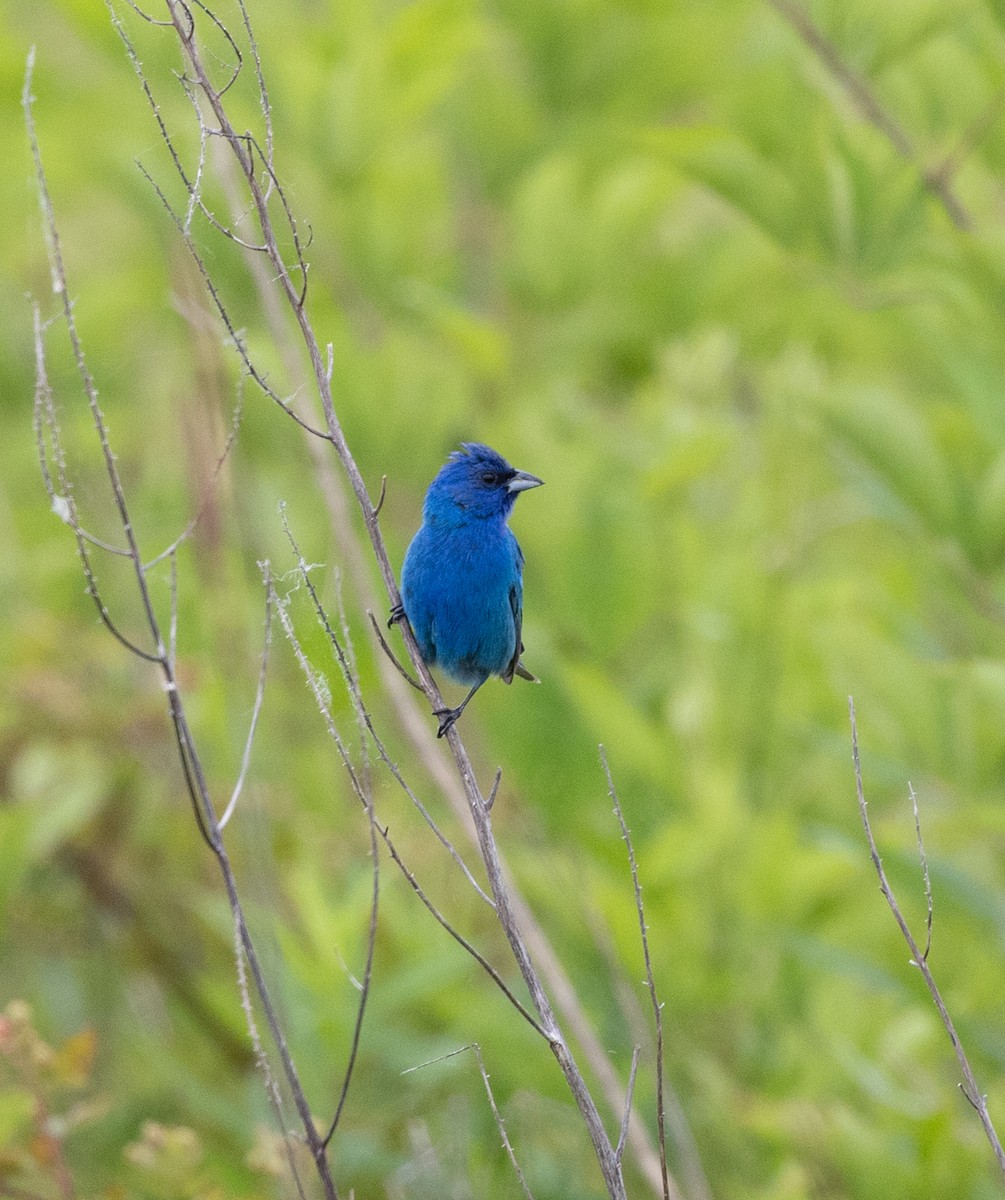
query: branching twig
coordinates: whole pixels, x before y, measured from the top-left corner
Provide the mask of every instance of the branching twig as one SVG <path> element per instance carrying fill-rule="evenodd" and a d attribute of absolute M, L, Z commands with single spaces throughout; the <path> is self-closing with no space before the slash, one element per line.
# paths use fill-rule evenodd
<path fill-rule="evenodd" d="M 922 869 L 926 899 L 926 944 L 922 959 L 927 962 L 931 948 L 933 924 L 933 897 L 931 881 L 921 828 L 917 798 L 913 785 L 909 782 L 908 787 L 914 818 L 919 859 Z"/>
<path fill-rule="evenodd" d="M 281 624 L 312 691 L 329 733 L 335 743 L 354 792 L 366 812 L 370 837 L 371 860 L 373 865 L 373 884 L 365 968 L 347 1065 L 334 1114 L 321 1143 L 324 1148 L 328 1147 L 337 1127 L 347 1098 L 349 1086 L 358 1053 L 366 1005 L 369 995 L 375 946 L 379 893 L 379 858 L 376 840 L 377 832 L 383 834 L 376 822 L 371 794 L 353 765 L 346 745 L 332 717 L 325 688 L 321 680 L 311 666 L 296 635 L 285 601 L 278 600 L 277 609 Z M 267 575 L 266 564 L 260 564 L 266 577 L 266 586 L 271 592 L 272 584 Z"/>
<path fill-rule="evenodd" d="M 73 356 L 102 453 L 106 475 L 124 537 L 153 650 L 145 650 L 119 631 L 101 597 L 91 565 L 87 541 L 82 535 L 60 449 L 53 452 L 61 474 L 60 486 L 67 498 L 67 510 L 90 593 L 106 626 L 125 647 L 143 660 L 159 666 L 186 785 L 202 837 L 213 852 L 222 875 L 238 937 L 300 1118 L 304 1138 L 311 1152 L 327 1200 L 339 1200 L 328 1162 L 327 1150 L 315 1128 L 310 1109 L 267 986 L 255 946 L 252 941 L 206 779 L 176 679 L 172 650 L 165 646 L 142 557 L 96 388 L 85 358 L 70 299 L 53 204 L 48 189 L 33 119 L 31 86 L 34 61 L 33 51 L 28 57 L 22 101 L 35 170 L 44 232 L 48 243 L 53 290 L 62 305 L 62 322 L 69 336 Z M 48 415 L 50 438 L 59 441 L 54 402 L 46 371 L 42 327 L 36 310 L 36 401 Z"/>
<path fill-rule="evenodd" d="M 354 493 L 391 608 L 401 601 L 378 523 L 380 504 L 373 504 L 336 413 L 325 357 L 306 310 L 307 267 L 302 240 L 275 168 L 268 118 L 269 103 L 244 4 L 238 0 L 259 78 L 260 104 L 267 126 L 264 148 L 253 134 L 235 129 L 226 108 L 224 93 L 242 66 L 238 54 L 223 85 L 214 84 L 203 58 L 197 31 L 204 5 L 165 0 L 170 21 L 184 58 L 183 87 L 198 97 L 200 139 L 212 138 L 228 148 L 247 191 L 249 220 L 255 225 L 252 235 L 238 240 L 248 258 L 262 265 L 255 274 L 263 295 L 281 296 L 296 323 L 309 359 L 324 418 L 322 430 L 311 425 L 284 400 L 255 367 L 188 228 L 196 211 L 209 219 L 201 203 L 201 172 L 189 179 L 158 115 L 158 123 L 189 196 L 189 215 L 178 217 L 161 188 L 150 180 L 188 248 L 212 300 L 245 367 L 254 382 L 316 441 L 331 442 Z M 489 807 L 479 788 L 468 755 L 455 728 L 448 737 L 457 776 L 447 786 L 448 796 L 463 795 L 489 882 L 488 892 L 531 1000 L 531 1009 L 523 1010 L 553 1052 L 587 1127 L 609 1195 L 615 1200 L 625 1197 L 620 1163 L 588 1087 L 556 1018 L 543 976 L 532 959 L 531 944 L 544 964 L 547 977 L 574 1019 L 611 1100 L 621 1090 L 612 1077 L 594 1030 L 582 1011 L 555 956 L 518 892 L 510 885 L 492 829 Z M 166 690 L 187 781 L 204 835 L 220 861 L 232 906 L 239 905 L 201 767 L 168 660 L 158 640 L 155 651 L 144 655 L 166 672 Z M 271 1018 L 269 1022 L 304 1128 L 304 1136 L 318 1164 L 327 1196 L 335 1194 L 323 1142 L 315 1131 L 282 1036 Z M 432 710 L 444 706 L 437 687 L 421 657 L 409 628 L 400 629 L 414 669 Z M 284 260 L 271 210 L 277 204 L 293 247 L 292 266 Z M 257 991 L 265 988 L 242 917 L 241 936 Z M 434 749 L 420 736 L 421 754 L 437 779 L 443 778 Z M 398 706 L 411 737 L 415 722 Z M 276 311 L 272 299 L 264 303 L 271 320 Z M 142 563 L 127 540 L 141 576 Z M 156 116 L 157 107 L 148 88 L 144 88 Z M 354 788 L 360 783 L 346 762 Z M 157 630 L 152 609 L 149 613 L 151 631 Z M 274 1017 L 262 995 L 266 1017 Z M 139 580 L 141 595 L 146 597 L 146 584 Z M 623 1103 L 614 1106 L 620 1119 Z"/>
<path fill-rule="evenodd" d="M 632 1112 L 632 1106 L 637 1070 L 642 1047 L 636 1045 L 633 1050 L 629 1078 L 626 1090 L 626 1101 L 624 1114 L 616 1150 L 616 1155 L 620 1163 L 622 1158 L 627 1140 Z"/>
<path fill-rule="evenodd" d="M 362 514 L 370 544 L 391 608 L 401 600 L 378 525 L 379 505 L 372 502 L 337 419 L 331 393 L 332 351 L 329 343 L 323 356 L 305 309 L 299 304 L 296 286 L 284 276 L 285 268 L 272 237 L 264 236 L 268 255 L 248 253 L 246 259 L 271 331 L 293 382 L 301 377 L 300 353 L 286 328 L 280 297 L 288 303 L 307 351 L 328 431 L 324 438 L 331 441 Z M 506 889 L 509 903 L 500 920 L 511 942 L 518 928 L 526 944 L 515 955 L 526 980 L 532 951 L 560 1009 L 574 1030 L 614 1112 L 623 1112 L 624 1092 L 595 1029 L 550 942 L 519 891 L 507 877 L 493 841 L 493 874 L 499 886 Z M 460 818 L 469 815 L 475 840 L 481 850 L 484 837 L 492 837 L 476 813 L 484 804 L 462 745 L 456 738 L 454 772 L 446 765 L 433 738 L 388 667 L 382 675 L 404 729 L 421 760 Z M 365 609 L 378 607 L 370 571 L 351 521 L 345 494 L 320 439 L 310 436 L 306 443 L 341 548 Z M 611 1196 L 624 1194 L 613 1152 L 578 1069 L 564 1045 L 552 1045 L 585 1119 Z M 643 1125 L 633 1121 L 629 1138 L 641 1169 L 654 1190 L 660 1189 L 661 1167 Z M 423 664 L 409 629 L 401 632 L 431 709 L 444 706 L 435 683 Z M 256 219 L 270 223 L 267 209 L 241 165 L 252 199 Z M 236 151 L 237 133 L 229 126 L 224 130 L 240 167 L 241 157 Z M 317 433 L 297 413 L 289 414 L 310 433 Z M 542 997 L 545 993 L 539 981 L 535 988 Z M 194 49 L 190 38 L 185 49 Z"/>
<path fill-rule="evenodd" d="M 978 1115 L 1001 1171 L 1005 1174 L 1005 1153 L 989 1114 L 985 1095 L 981 1092 L 950 1016 L 927 961 L 931 936 L 931 893 L 916 807 L 915 815 L 928 901 L 928 944 L 922 953 L 905 919 L 889 884 L 870 824 L 861 770 L 854 701 L 849 696 L 849 703 L 854 771 L 859 809 L 869 847 L 871 859 L 879 880 L 881 891 L 911 952 L 910 964 L 919 969 L 951 1042 L 963 1077 L 960 1087 L 964 1095 Z"/>
<path fill-rule="evenodd" d="M 423 687 L 402 665 L 389 646 L 377 621 L 372 611 L 368 609 L 367 614 L 378 642 L 385 655 L 399 673 L 415 690 L 424 691 Z"/>
<path fill-rule="evenodd" d="M 219 826 L 221 830 L 225 828 L 236 807 L 242 791 L 249 766 L 256 731 L 263 701 L 271 640 L 273 591 L 271 587 L 268 562 L 264 566 L 266 578 L 265 595 L 266 599 L 262 654 L 256 694 L 238 778 L 227 806 L 219 819 Z M 172 566 L 175 561 L 172 553 Z"/>
<path fill-rule="evenodd" d="M 478 962 L 510 1002 L 538 1033 L 545 1035 L 543 1029 L 526 1007 L 515 995 L 496 969 L 447 919 L 431 901 L 413 874 L 401 858 L 389 834 L 388 828 L 376 823 L 376 828 L 394 862 L 429 912 L 453 939 Z M 357 774 L 350 763 L 347 748 L 333 718 L 325 686 L 307 658 L 288 613 L 286 603 L 280 600 L 277 605 L 280 621 L 314 697 L 316 704 L 359 798 L 363 798 Z"/>
<path fill-rule="evenodd" d="M 181 533 L 162 551 L 144 565 L 144 570 L 149 571 L 165 559 L 174 555 L 181 545 L 191 537 L 208 508 L 223 469 L 238 436 L 243 410 L 243 376 L 231 421 L 231 427 L 207 481 L 195 512 Z"/>
<path fill-rule="evenodd" d="M 158 655 L 143 648 L 119 629 L 102 599 L 88 548 L 94 541 L 84 530 L 78 516 L 61 441 L 54 399 L 48 376 L 44 345 L 44 333 L 38 305 L 33 303 L 33 318 L 36 380 L 35 391 L 35 416 L 42 472 L 55 509 L 73 531 L 89 594 L 103 623 L 109 631 L 128 651 L 148 662 L 155 663 L 159 661 Z M 40 194 L 44 219 L 52 218 L 51 230 L 46 226 L 53 259 L 53 288 L 58 296 L 65 287 L 52 207 L 42 176 L 43 188 Z M 30 136 L 36 157 L 36 171 L 41 172 L 42 166 L 31 118 L 30 83 L 34 52 L 29 54 L 24 99 Z M 59 492 L 55 490 L 47 462 L 43 429 L 47 431 L 59 482 Z M 64 300 L 64 318 L 67 313 L 72 321 L 72 307 Z"/>
<path fill-rule="evenodd" d="M 534 1199 L 508 1136 L 503 1119 L 496 1103 L 480 1047 L 476 1042 L 445 1054 L 439 1057 L 406 1069 L 402 1074 L 408 1074 L 434 1064 L 460 1055 L 470 1050 L 474 1054 L 493 1115 L 504 1148 L 516 1174 L 522 1190 L 527 1200 Z"/>
<path fill-rule="evenodd" d="M 859 113 L 885 136 L 899 156 L 918 170 L 925 188 L 936 197 L 955 226 L 963 231 L 972 228 L 971 216 L 951 187 L 951 171 L 943 167 L 930 169 L 918 161 L 918 154 L 912 138 L 881 102 L 865 79 L 855 72 L 834 44 L 823 32 L 798 0 L 766 0 L 789 24 L 817 56 L 848 96 Z"/>
<path fill-rule="evenodd" d="M 421 887 L 413 873 L 406 866 L 389 840 L 386 828 L 382 834 L 393 859 L 400 869 L 422 903 L 449 935 L 470 955 L 478 962 L 513 1006 L 538 1034 L 547 1039 L 547 1032 L 512 991 L 495 968 L 444 916 L 432 903 Z"/>
<path fill-rule="evenodd" d="M 658 997 L 651 961 L 647 925 L 643 906 L 642 893 L 632 841 L 614 784 L 606 754 L 605 748 L 601 745 L 599 749 L 602 766 L 628 857 L 640 930 L 647 987 L 652 1005 L 656 1040 L 656 1066 L 657 1122 L 664 1199 L 669 1200 L 677 1195 L 676 1188 L 671 1192 L 667 1163 L 663 1077 L 664 1065 L 664 1048 L 662 1010 L 663 1006 Z M 627 1125 L 630 1115 L 630 1096 L 628 1097 L 621 1141 L 627 1136 Z"/>
<path fill-rule="evenodd" d="M 239 924 L 235 918 L 234 925 L 234 950 L 239 993 L 243 1010 L 257 1065 L 262 1073 L 267 1096 L 282 1135 L 288 1164 L 300 1200 L 308 1200 L 297 1166 L 291 1132 L 286 1119 L 280 1088 L 271 1068 L 258 1028 L 254 1013 L 254 1008 L 247 976 L 246 961 Z"/>
<path fill-rule="evenodd" d="M 304 559 L 294 538 L 283 509 L 281 513 L 284 530 L 293 549 L 301 578 L 308 592 L 318 621 L 332 647 L 357 717 L 371 738 L 381 760 L 444 848 L 459 867 L 471 885 L 482 899 L 494 908 L 493 902 L 478 882 L 451 841 L 442 831 L 426 807 L 404 777 L 400 769 L 390 756 L 383 741 L 375 730 L 371 716 L 363 700 L 356 675 L 351 669 L 346 653 L 334 632 L 312 582 L 308 565 Z"/>

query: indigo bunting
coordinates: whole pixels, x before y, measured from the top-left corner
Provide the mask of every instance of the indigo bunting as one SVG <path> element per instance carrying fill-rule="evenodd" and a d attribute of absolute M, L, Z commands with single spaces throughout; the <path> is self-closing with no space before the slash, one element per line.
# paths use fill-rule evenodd
<path fill-rule="evenodd" d="M 430 485 L 425 498 L 422 524 L 406 551 L 401 580 L 401 605 L 391 612 L 391 623 L 406 615 L 426 665 L 439 667 L 451 678 L 471 688 L 459 707 L 435 711 L 441 719 L 437 736 L 442 737 L 457 720 L 480 686 L 493 674 L 510 684 L 515 673 L 536 682 L 520 661 L 522 616 L 522 551 L 506 523 L 519 492 L 542 485 L 542 479 L 513 468 L 496 451 L 479 443 L 462 443 L 462 450 L 453 453 Z"/>

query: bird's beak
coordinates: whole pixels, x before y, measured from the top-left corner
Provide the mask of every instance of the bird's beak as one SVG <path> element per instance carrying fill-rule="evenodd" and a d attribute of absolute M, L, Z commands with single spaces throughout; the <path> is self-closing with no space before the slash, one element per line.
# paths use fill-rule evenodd
<path fill-rule="evenodd" d="M 542 485 L 545 481 L 533 475 L 522 471 L 517 471 L 509 481 L 507 485 L 507 490 L 512 493 L 516 493 Z"/>

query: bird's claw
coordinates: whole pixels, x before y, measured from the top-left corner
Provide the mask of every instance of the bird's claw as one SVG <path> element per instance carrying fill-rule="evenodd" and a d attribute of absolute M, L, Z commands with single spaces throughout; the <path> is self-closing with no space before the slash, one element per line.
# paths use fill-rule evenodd
<path fill-rule="evenodd" d="M 456 722 L 463 710 L 463 705 L 457 708 L 433 710 L 433 715 L 442 718 L 437 733 L 437 738 L 442 738 Z"/>
<path fill-rule="evenodd" d="M 394 624 L 400 622 L 405 616 L 404 604 L 397 604 L 391 608 L 387 624 L 388 629 L 392 628 Z"/>

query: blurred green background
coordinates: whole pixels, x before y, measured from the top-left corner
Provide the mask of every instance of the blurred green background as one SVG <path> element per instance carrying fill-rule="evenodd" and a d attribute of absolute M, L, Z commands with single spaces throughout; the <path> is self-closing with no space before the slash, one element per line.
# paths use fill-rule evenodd
<path fill-rule="evenodd" d="M 875 884 L 855 805 L 846 700 L 854 694 L 873 823 L 904 909 L 920 929 L 925 909 L 907 782 L 917 788 L 935 896 L 933 966 L 995 1116 L 1005 1111 L 1003 781 L 1005 470 L 1005 8 L 990 0 L 807 1 L 817 46 L 767 2 L 685 0 L 256 0 L 251 6 L 273 104 L 277 166 L 309 248 L 309 310 L 321 341 L 333 343 L 336 408 L 373 495 L 389 477 L 382 524 L 396 567 L 417 523 L 425 485 L 460 439 L 484 440 L 548 484 L 519 502 L 512 522 L 526 553 L 526 659 L 544 686 L 485 687 L 462 724 L 482 777 L 504 765 L 495 828 L 518 881 L 559 951 L 622 1079 L 637 1039 L 645 1046 L 636 1099 L 651 1130 L 654 1096 L 636 913 L 596 749 L 604 742 L 636 842 L 667 1029 L 667 1069 L 708 1182 L 703 1193 L 674 1146 L 672 1166 L 696 1198 L 990 1197 L 1002 1182 L 959 1082 L 952 1051 Z M 238 366 L 205 312 L 195 271 L 136 159 L 183 205 L 155 124 L 103 5 L 79 0 L 4 1 L 0 49 L 2 189 L 0 595 L 0 1007 L 27 1001 L 50 1061 L 15 1004 L 0 1029 L 0 1179 L 58 1196 L 64 1166 L 80 1196 L 277 1195 L 262 1129 L 270 1119 L 239 1007 L 226 898 L 185 800 L 158 678 L 105 634 L 87 597 L 69 531 L 47 507 L 32 434 L 31 293 L 55 315 L 20 100 L 27 47 L 36 45 L 36 118 L 81 329 L 146 555 L 166 546 L 198 506 L 236 405 Z M 470 1054 L 400 1073 L 475 1040 L 537 1200 L 602 1194 L 591 1150 L 550 1054 L 385 863 L 374 981 L 357 1075 L 333 1154 L 339 1187 L 360 1197 L 519 1196 Z M 350 1039 L 369 911 L 368 835 L 288 646 L 277 632 L 248 790 L 228 837 L 315 1112 L 329 1119 Z M 344 549 L 332 536 L 300 430 L 249 386 L 237 443 L 197 532 L 180 556 L 179 671 L 214 793 L 225 801 L 239 768 L 262 646 L 261 558 L 280 576 L 294 565 L 276 511 L 281 500 L 333 612 Z M 376 774 L 379 815 L 440 906 L 513 978 L 503 938 L 385 774 Z M 59 328 L 48 343 L 78 504 L 95 533 L 117 539 L 95 439 Z M 198 152 L 172 37 L 121 8 L 186 162 Z M 262 366 L 284 388 L 284 368 L 239 257 L 197 222 L 199 242 Z M 382 732 L 427 804 L 466 847 L 382 698 L 367 621 L 344 589 L 365 692 Z M 353 719 L 300 590 L 291 608 L 350 738 Z M 97 563 L 116 617 L 139 637 L 139 611 L 120 561 Z M 259 130 L 249 70 L 231 96 L 239 126 Z M 40 1141 L 38 1101 L 66 1123 Z M 864 118 L 870 100 L 897 126 L 891 134 Z M 652 1194 L 629 1162 L 629 1194 Z M 153 580 L 166 613 L 167 566 Z M 189 1130 L 159 1138 L 144 1122 Z"/>

